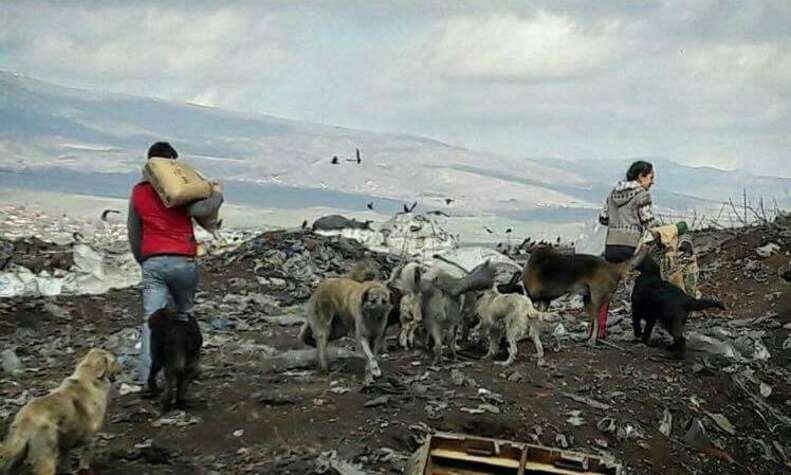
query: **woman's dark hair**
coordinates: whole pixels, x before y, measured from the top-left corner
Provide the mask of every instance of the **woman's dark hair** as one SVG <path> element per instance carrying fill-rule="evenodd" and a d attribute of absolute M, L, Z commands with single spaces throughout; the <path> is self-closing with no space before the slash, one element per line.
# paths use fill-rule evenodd
<path fill-rule="evenodd" d="M 167 158 L 174 159 L 178 158 L 178 154 L 174 148 L 167 142 L 156 142 L 148 148 L 148 153 L 147 155 L 149 159 L 153 157 Z"/>
<path fill-rule="evenodd" d="M 653 167 L 650 162 L 642 161 L 637 161 L 632 163 L 628 170 L 626 174 L 626 179 L 630 181 L 637 180 L 641 176 L 647 175 L 653 172 Z"/>

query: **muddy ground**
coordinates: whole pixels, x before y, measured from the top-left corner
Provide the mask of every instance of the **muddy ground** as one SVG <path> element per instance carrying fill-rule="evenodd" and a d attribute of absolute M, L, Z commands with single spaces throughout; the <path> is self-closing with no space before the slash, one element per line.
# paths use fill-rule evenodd
<path fill-rule="evenodd" d="M 311 368 L 276 372 L 267 358 L 301 346 L 297 339 L 298 326 L 278 326 L 265 322 L 265 315 L 301 314 L 305 286 L 283 287 L 278 273 L 294 255 L 317 252 L 328 242 L 312 236 L 290 237 L 286 252 L 277 243 L 284 235 L 267 236 L 268 249 L 280 248 L 280 260 L 267 265 L 269 257 L 252 246 L 204 265 L 197 315 L 205 324 L 204 372 L 194 391 L 195 406 L 185 414 L 162 414 L 154 401 L 141 399 L 139 393 L 115 394 L 103 429 L 95 469 L 101 475 L 185 474 L 295 474 L 336 473 L 316 463 L 321 453 L 336 450 L 338 457 L 361 466 L 364 473 L 401 473 L 401 467 L 428 431 L 448 431 L 573 448 L 583 452 L 611 455 L 624 464 L 626 473 L 645 474 L 779 473 L 788 469 L 781 451 L 791 450 L 791 428 L 775 416 L 791 417 L 791 349 L 781 349 L 791 331 L 791 293 L 777 272 L 788 267 L 791 239 L 787 231 L 765 228 L 701 233 L 694 238 L 701 243 L 703 294 L 720 297 L 729 310 L 694 314 L 687 330 L 720 329 L 734 337 L 749 331 L 764 331 L 761 340 L 771 355 L 768 361 L 735 360 L 692 349 L 682 361 L 663 350 L 663 335 L 654 336 L 658 346 L 648 347 L 632 341 L 629 317 L 610 328 L 609 344 L 593 348 L 572 338 L 584 332 L 579 308 L 569 303 L 555 307 L 568 333 L 554 336 L 550 325 L 542 337 L 547 352 L 544 365 L 537 364 L 532 343 L 523 341 L 516 365 L 506 369 L 479 358 L 483 346 L 466 348 L 459 360 L 432 368 L 429 356 L 420 349 L 403 351 L 390 342 L 390 351 L 383 359 L 383 378 L 371 387 L 362 387 L 363 363 L 360 359 L 335 362 L 329 376 L 320 376 Z M 124 289 L 100 296 L 0 300 L 0 344 L 15 347 L 26 371 L 15 376 L 0 373 L 3 432 L 20 404 L 55 387 L 72 369 L 76 361 L 90 346 L 109 346 L 108 337 L 137 326 L 141 309 L 138 289 Z M 683 440 L 689 420 L 701 420 L 713 445 L 696 449 Z M 347 260 L 323 265 L 322 272 L 336 274 L 360 249 L 344 244 L 338 254 Z M 755 248 L 770 241 L 781 245 L 781 254 L 764 259 L 756 255 Z M 616 318 L 629 316 L 625 287 L 613 305 Z M 758 397 L 776 413 L 758 405 L 747 393 L 758 394 L 760 381 L 772 388 L 768 398 Z M 673 416 L 670 438 L 657 430 L 666 408 Z M 734 428 L 721 428 L 709 414 L 725 416 Z M 578 401 L 582 396 L 610 407 L 603 410 Z M 748 377 L 746 392 L 735 384 L 736 377 Z M 614 433 L 606 429 L 606 417 L 612 418 Z M 265 300 L 244 299 L 264 294 Z M 352 348 L 350 340 L 338 344 Z"/>

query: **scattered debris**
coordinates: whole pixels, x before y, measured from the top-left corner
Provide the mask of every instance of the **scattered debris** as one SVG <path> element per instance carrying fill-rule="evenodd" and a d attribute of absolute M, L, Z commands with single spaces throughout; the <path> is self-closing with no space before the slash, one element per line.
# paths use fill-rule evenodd
<path fill-rule="evenodd" d="M 663 414 L 662 419 L 660 423 L 659 432 L 665 436 L 669 438 L 672 431 L 673 418 L 672 414 L 669 409 L 665 408 Z"/>
<path fill-rule="evenodd" d="M 704 411 L 705 414 L 715 422 L 720 429 L 727 433 L 731 435 L 735 435 L 736 431 L 734 427 L 728 419 L 723 415 L 719 413 L 712 413 L 708 411 Z"/>
<path fill-rule="evenodd" d="M 200 423 L 203 421 L 196 416 L 192 416 L 183 411 L 178 411 L 167 417 L 162 417 L 151 423 L 153 427 L 158 428 L 165 426 L 170 426 L 183 427 Z"/>
<path fill-rule="evenodd" d="M 22 364 L 20 360 L 16 354 L 13 349 L 7 349 L 2 351 L 1 358 L 2 356 L 2 367 L 3 371 L 7 374 L 12 375 L 16 374 L 20 372 L 22 368 Z"/>
<path fill-rule="evenodd" d="M 760 257 L 767 258 L 780 252 L 781 246 L 775 243 L 771 242 L 763 246 L 756 248 L 756 252 Z"/>
<path fill-rule="evenodd" d="M 281 390 L 274 388 L 255 392 L 250 397 L 251 399 L 263 404 L 271 406 L 283 406 L 296 404 L 296 400 L 291 396 L 282 392 Z"/>
<path fill-rule="evenodd" d="M 290 350 L 282 353 L 278 353 L 273 356 L 266 358 L 263 363 L 263 369 L 272 372 L 281 372 L 301 368 L 314 368 L 317 364 L 317 350 L 312 349 Z M 327 355 L 329 360 L 354 359 L 362 358 L 359 353 L 343 348 L 330 346 L 327 350 Z"/>
<path fill-rule="evenodd" d="M 125 396 L 129 394 L 133 394 L 141 392 L 143 388 L 141 386 L 124 383 L 122 383 L 119 389 L 119 396 Z"/>
<path fill-rule="evenodd" d="M 711 440 L 710 440 L 705 427 L 701 420 L 693 417 L 688 423 L 685 434 L 683 437 L 684 442 L 692 447 L 697 448 L 707 447 L 711 445 Z"/>
<path fill-rule="evenodd" d="M 570 424 L 576 427 L 581 426 L 585 424 L 585 420 L 581 417 L 582 411 L 576 410 L 567 413 L 568 418 L 565 420 Z"/>
<path fill-rule="evenodd" d="M 617 429 L 616 420 L 610 417 L 606 417 L 597 422 L 597 427 L 601 432 L 606 433 L 615 433 Z"/>
<path fill-rule="evenodd" d="M 596 409 L 605 410 L 605 411 L 611 409 L 611 405 L 603 403 L 590 398 L 570 393 L 562 392 L 564 393 L 560 393 L 565 397 L 573 400 L 577 402 L 585 404 Z"/>
<path fill-rule="evenodd" d="M 362 471 L 358 467 L 347 462 L 339 458 L 336 451 L 322 453 L 317 460 L 315 465 L 314 472 L 318 474 L 329 474 L 331 470 L 340 475 L 366 475 L 366 472 Z"/>
<path fill-rule="evenodd" d="M 364 407 L 368 408 L 372 408 L 376 407 L 389 405 L 391 401 L 392 397 L 388 395 L 385 395 L 380 397 L 370 400 L 364 403 Z"/>

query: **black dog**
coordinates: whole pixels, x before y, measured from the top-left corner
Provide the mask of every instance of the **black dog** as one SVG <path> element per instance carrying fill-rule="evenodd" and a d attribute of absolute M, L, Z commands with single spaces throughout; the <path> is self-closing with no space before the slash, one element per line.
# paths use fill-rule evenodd
<path fill-rule="evenodd" d="M 672 335 L 674 342 L 668 349 L 677 351 L 679 356 L 683 356 L 685 349 L 685 340 L 683 331 L 689 312 L 715 308 L 724 309 L 722 303 L 714 299 L 696 299 L 689 296 L 677 286 L 662 280 L 658 264 L 651 259 L 645 259 L 637 268 L 640 274 L 635 283 L 631 298 L 632 304 L 632 315 L 635 338 L 642 338 L 643 343 L 648 344 L 656 321 L 660 321 L 666 330 Z M 645 328 L 641 329 L 641 323 L 644 319 L 646 323 Z"/>
<path fill-rule="evenodd" d="M 174 407 L 181 409 L 186 408 L 186 394 L 189 384 L 198 375 L 200 352 L 203 341 L 197 321 L 190 315 L 187 320 L 180 320 L 176 313 L 168 309 L 160 309 L 149 318 L 149 326 L 151 330 L 151 355 L 152 363 L 148 379 L 148 389 L 151 394 L 156 394 L 158 390 L 156 382 L 156 378 L 161 369 L 165 367 L 165 389 L 162 399 L 163 409 L 167 411 Z"/>

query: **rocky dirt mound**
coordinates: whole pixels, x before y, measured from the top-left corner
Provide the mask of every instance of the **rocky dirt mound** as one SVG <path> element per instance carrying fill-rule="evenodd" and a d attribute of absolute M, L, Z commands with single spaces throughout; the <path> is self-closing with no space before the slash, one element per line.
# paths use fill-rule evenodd
<path fill-rule="evenodd" d="M 139 399 L 139 387 L 125 374 L 108 414 L 95 467 L 101 474 L 299 474 L 396 473 L 429 432 L 438 430 L 525 441 L 613 456 L 625 464 L 627 474 L 723 473 L 778 473 L 789 467 L 791 431 L 791 315 L 785 307 L 791 286 L 778 277 L 789 266 L 790 236 L 784 228 L 767 226 L 742 230 L 702 232 L 693 237 L 701 257 L 703 294 L 720 297 L 728 308 L 726 312 L 693 314 L 686 331 L 697 336 L 685 361 L 675 359 L 661 347 L 669 337 L 657 334 L 655 347 L 632 342 L 627 289 L 622 289 L 614 303 L 608 342 L 592 350 L 583 343 L 586 327 L 576 298 L 564 299 L 552 308 L 561 318 L 543 330 L 546 363 L 537 366 L 531 342 L 522 342 L 516 365 L 506 369 L 478 359 L 484 352 L 481 345 L 465 349 L 460 360 L 432 368 L 429 355 L 419 349 L 404 351 L 392 345 L 382 365 L 385 376 L 373 386 L 363 387 L 363 361 L 351 354 L 352 342 L 340 340 L 329 376 L 315 374 L 310 351 L 306 352 L 296 338 L 309 288 L 323 277 L 344 273 L 360 257 L 374 258 L 387 271 L 395 259 L 369 252 L 352 241 L 300 232 L 265 233 L 231 251 L 205 260 L 196 311 L 205 334 L 204 372 L 195 389 L 196 409 L 162 414 L 153 402 Z M 0 381 L 0 419 L 5 430 L 11 416 L 30 398 L 54 388 L 71 370 L 77 358 L 93 345 L 114 350 L 127 368 L 133 368 L 140 309 L 138 289 L 131 288 L 94 296 L 6 299 L 0 302 L 0 347 L 6 349 Z"/>

